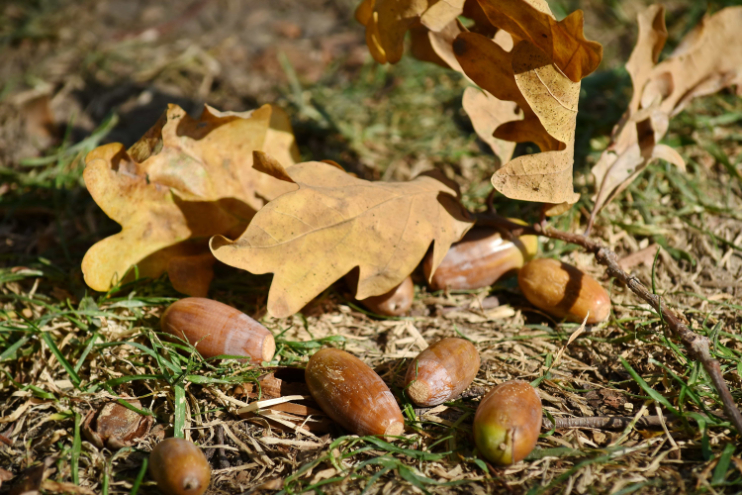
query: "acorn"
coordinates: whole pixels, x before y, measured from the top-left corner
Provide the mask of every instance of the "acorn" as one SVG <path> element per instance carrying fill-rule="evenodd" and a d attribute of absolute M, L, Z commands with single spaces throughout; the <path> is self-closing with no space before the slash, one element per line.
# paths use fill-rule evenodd
<path fill-rule="evenodd" d="M 458 397 L 472 382 L 480 368 L 480 358 L 477 350 L 471 342 L 460 338 L 444 338 L 423 351 L 409 364 L 405 379 L 406 393 L 415 404 L 425 407 L 434 406 Z"/>
<path fill-rule="evenodd" d="M 166 310 L 161 319 L 161 328 L 166 332 L 186 340 L 197 348 L 203 357 L 208 358 L 223 355 L 244 356 L 258 362 L 269 361 L 273 358 L 276 346 L 273 335 L 262 325 L 243 313 L 223 303 L 204 298 L 191 297 L 176 301 Z"/>
<path fill-rule="evenodd" d="M 524 459 L 536 446 L 542 423 L 542 407 L 540 399 L 534 388 L 526 381 L 514 380 L 500 384 L 487 393 L 478 406 L 474 420 L 474 437 L 477 448 L 489 461 L 502 466 L 509 465 Z"/>
<path fill-rule="evenodd" d="M 310 358 L 305 373 L 307 384 L 312 396 L 326 414 L 345 429 L 357 435 L 399 436 L 404 430 L 404 420 L 400 409 L 390 390 L 381 378 L 361 360 L 341 349 L 327 348 L 317 352 Z"/>
<path fill-rule="evenodd" d="M 491 228 L 480 227 L 469 230 L 461 240 L 451 246 L 446 255 L 431 277 L 433 259 L 432 251 L 427 254 L 423 263 L 424 274 L 431 288 L 435 290 L 449 289 L 470 290 L 486 287 L 494 283 L 507 273 L 520 268 L 535 255 L 538 249 L 538 237 L 527 235 L 511 240 L 504 240 L 498 230 Z"/>
<path fill-rule="evenodd" d="M 149 463 L 149 473 L 157 483 L 158 488 L 166 495 L 202 495 L 209 486 L 211 472 L 210 467 L 202 451 L 194 444 L 186 440 L 178 438 L 167 438 L 156 445 L 150 454 Z"/>
<path fill-rule="evenodd" d="M 380 315 L 389 316 L 399 316 L 407 313 L 411 307 L 414 297 L 414 285 L 411 277 L 408 276 L 402 283 L 393 289 L 386 293 L 378 296 L 372 296 L 360 301 L 364 306 L 372 312 Z"/>
<path fill-rule="evenodd" d="M 518 279 L 521 290 L 527 299 L 534 305 L 554 317 L 575 322 L 582 322 L 588 314 L 587 324 L 594 324 L 602 322 L 609 317 L 611 309 L 611 302 L 607 293 L 597 281 L 574 266 L 552 259 L 537 259 L 526 264 L 519 272 Z"/>

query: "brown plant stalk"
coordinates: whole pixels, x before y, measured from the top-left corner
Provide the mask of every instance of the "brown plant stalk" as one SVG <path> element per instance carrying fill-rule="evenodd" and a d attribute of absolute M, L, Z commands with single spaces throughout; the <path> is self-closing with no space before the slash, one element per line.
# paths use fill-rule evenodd
<path fill-rule="evenodd" d="M 634 276 L 628 274 L 620 268 L 616 253 L 602 244 L 583 235 L 570 233 L 550 228 L 543 223 L 525 226 L 512 222 L 491 212 L 476 214 L 477 224 L 494 227 L 505 231 L 510 235 L 516 237 L 523 235 L 538 235 L 574 244 L 593 254 L 597 262 L 606 267 L 607 273 L 627 286 L 633 293 L 646 302 L 659 314 L 670 330 L 673 336 L 682 342 L 691 358 L 701 363 L 720 396 L 727 417 L 742 436 L 742 416 L 721 373 L 719 362 L 712 357 L 708 338 L 695 333 L 662 301 L 661 297 L 651 292 Z"/>
<path fill-rule="evenodd" d="M 653 416 L 637 418 L 618 416 L 604 417 L 606 416 L 595 416 L 591 417 L 582 417 L 554 418 L 554 422 L 544 416 L 542 423 L 542 430 L 549 430 L 553 428 L 560 429 L 623 429 L 628 425 L 635 421 L 635 426 L 647 428 L 652 428 L 661 427 L 662 423 L 661 419 L 657 416 Z M 666 423 L 671 422 L 666 419 Z"/>

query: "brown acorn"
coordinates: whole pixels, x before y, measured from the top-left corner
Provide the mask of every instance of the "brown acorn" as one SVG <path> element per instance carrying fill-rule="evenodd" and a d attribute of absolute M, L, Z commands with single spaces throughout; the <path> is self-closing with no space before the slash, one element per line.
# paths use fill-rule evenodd
<path fill-rule="evenodd" d="M 536 254 L 538 247 L 537 236 L 522 236 L 511 241 L 503 239 L 501 235 L 496 229 L 480 227 L 471 229 L 460 241 L 452 245 L 444 258 L 431 277 L 433 259 L 431 250 L 424 259 L 423 268 L 426 279 L 433 290 L 451 289 L 468 290 L 490 286 L 505 274 L 521 267 Z"/>
<path fill-rule="evenodd" d="M 611 304 L 610 299 L 607 293 L 597 281 L 574 266 L 552 259 L 537 259 L 526 264 L 519 272 L 518 279 L 521 290 L 527 299 L 537 307 L 557 318 L 561 318 L 575 322 L 582 322 L 589 313 L 587 324 L 595 324 L 605 320 L 610 316 Z"/>
<path fill-rule="evenodd" d="M 275 341 L 273 335 L 258 322 L 241 312 L 225 304 L 210 299 L 193 297 L 176 301 L 166 310 L 161 319 L 161 326 L 164 331 L 184 339 L 193 344 L 202 355 L 207 358 L 222 355 L 232 355 L 248 357 L 257 362 L 270 361 L 275 353 Z"/>
<path fill-rule="evenodd" d="M 210 467 L 202 451 L 194 444 L 186 440 L 178 438 L 168 438 L 157 444 L 150 454 L 149 463 L 149 473 L 157 483 L 159 489 L 166 495 L 202 495 L 209 486 L 211 472 Z"/>
<path fill-rule="evenodd" d="M 364 362 L 352 355 L 339 349 L 327 348 L 317 352 L 310 359 L 305 372 L 306 379 L 311 395 L 326 414 L 348 431 L 360 435 L 394 436 L 402 434 L 404 428 L 404 420 L 400 409 L 393 395 L 382 379 L 369 367 Z"/>
<path fill-rule="evenodd" d="M 408 276 L 402 283 L 387 293 L 377 296 L 369 297 L 359 302 L 374 313 L 386 316 L 399 316 L 408 312 L 412 305 L 414 297 L 414 285 L 411 277 Z"/>
<path fill-rule="evenodd" d="M 434 406 L 455 398 L 469 386 L 477 374 L 480 364 L 480 358 L 476 348 L 469 341 L 458 338 L 445 338 L 424 350 L 412 362 L 408 368 L 405 379 L 406 393 L 415 404 L 426 407 Z"/>
<path fill-rule="evenodd" d="M 490 461 L 499 465 L 510 465 L 523 459 L 532 451 L 537 442 L 542 423 L 542 407 L 540 399 L 534 388 L 527 381 L 513 380 L 501 384 L 491 390 L 481 401 L 477 409 L 474 420 L 474 433 L 475 443 L 480 452 Z"/>

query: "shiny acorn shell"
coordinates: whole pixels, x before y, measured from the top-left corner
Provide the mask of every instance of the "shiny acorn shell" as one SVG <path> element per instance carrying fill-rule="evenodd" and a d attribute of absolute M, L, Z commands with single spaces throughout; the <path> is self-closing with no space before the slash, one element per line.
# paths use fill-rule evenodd
<path fill-rule="evenodd" d="M 477 350 L 471 342 L 460 338 L 445 338 L 432 345 L 420 353 L 409 365 L 405 379 L 405 392 L 415 404 L 425 407 L 434 406 L 458 397 L 472 382 L 480 368 L 480 358 Z"/>
<path fill-rule="evenodd" d="M 540 399 L 534 388 L 526 381 L 514 380 L 500 384 L 487 393 L 478 406 L 474 420 L 474 433 L 475 443 L 480 452 L 491 462 L 503 466 L 512 464 L 525 458 L 536 446 L 542 423 L 542 407 Z"/>
<path fill-rule="evenodd" d="M 306 381 L 312 396 L 326 414 L 348 431 L 360 435 L 393 436 L 400 435 L 404 429 L 404 420 L 400 409 L 393 395 L 382 379 L 369 367 L 364 362 L 352 355 L 339 349 L 328 348 L 319 351 L 310 358 L 305 373 Z"/>
<path fill-rule="evenodd" d="M 191 343 L 206 358 L 222 355 L 244 356 L 258 362 L 271 360 L 275 352 L 275 341 L 273 336 L 264 326 L 238 310 L 220 302 L 204 298 L 191 297 L 176 301 L 166 310 L 161 319 L 161 326 L 163 331 L 184 339 Z"/>
<path fill-rule="evenodd" d="M 604 321 L 610 316 L 611 304 L 608 294 L 597 281 L 574 266 L 552 259 L 537 259 L 526 264 L 519 272 L 518 279 L 521 290 L 527 299 L 538 308 L 555 317 L 575 322 L 582 322 L 589 312 L 587 324 L 594 324 Z"/>
<path fill-rule="evenodd" d="M 166 495 L 202 495 L 209 486 L 211 471 L 209 464 L 201 450 L 191 442 L 181 438 L 167 438 L 156 445 L 149 456 L 149 473 L 157 483 L 159 489 Z"/>
<path fill-rule="evenodd" d="M 398 316 L 406 314 L 411 308 L 414 297 L 414 285 L 411 277 L 408 276 L 402 283 L 387 293 L 377 296 L 372 296 L 360 301 L 365 307 L 374 313 L 386 316 Z"/>
<path fill-rule="evenodd" d="M 505 240 L 496 229 L 485 227 L 478 227 L 469 230 L 460 241 L 452 245 L 444 258 L 431 277 L 433 259 L 432 251 L 427 254 L 423 263 L 424 276 L 433 290 L 451 289 L 462 290 L 472 290 L 492 285 L 505 274 L 521 267 L 536 254 L 538 247 L 537 236 L 522 236 L 513 240 Z"/>

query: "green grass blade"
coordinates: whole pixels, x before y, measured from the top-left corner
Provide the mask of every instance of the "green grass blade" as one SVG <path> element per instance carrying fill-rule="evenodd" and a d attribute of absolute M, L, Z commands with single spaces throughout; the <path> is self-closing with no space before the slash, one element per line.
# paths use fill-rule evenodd
<path fill-rule="evenodd" d="M 42 330 L 41 336 L 51 351 L 59 362 L 67 372 L 75 387 L 79 388 L 81 380 L 74 368 L 64 356 L 58 348 L 48 332 Z"/>
<path fill-rule="evenodd" d="M 131 490 L 129 495 L 136 495 L 147 471 L 148 463 L 148 459 L 149 458 L 145 457 L 142 462 L 139 472 L 134 482 Z"/>
<path fill-rule="evenodd" d="M 85 361 L 85 360 L 93 348 L 96 341 L 99 336 L 98 332 L 94 332 L 92 336 L 88 340 L 85 345 L 85 347 L 82 353 L 78 359 L 74 369 L 76 373 L 80 373 L 79 372 Z"/>
<path fill-rule="evenodd" d="M 676 416 L 682 416 L 669 401 L 662 395 L 651 387 L 630 365 L 625 359 L 621 357 L 620 360 L 624 367 L 629 373 L 634 380 L 649 396 L 651 398 L 665 407 Z"/>
<path fill-rule="evenodd" d="M 724 483 L 725 478 L 730 465 L 732 456 L 735 450 L 735 445 L 731 443 L 728 443 L 720 455 L 719 460 L 714 470 L 711 483 L 712 485 L 718 485 Z"/>
<path fill-rule="evenodd" d="M 186 403 L 185 390 L 182 384 L 177 383 L 173 385 L 174 389 L 174 437 L 179 438 L 184 438 L 184 432 L 186 416 Z"/>

